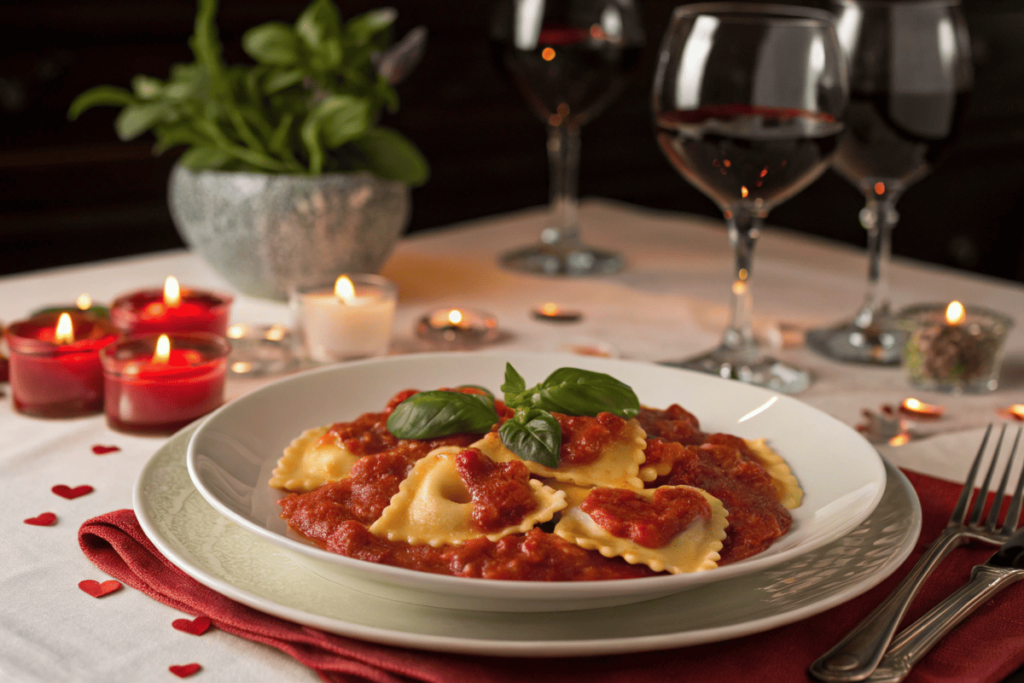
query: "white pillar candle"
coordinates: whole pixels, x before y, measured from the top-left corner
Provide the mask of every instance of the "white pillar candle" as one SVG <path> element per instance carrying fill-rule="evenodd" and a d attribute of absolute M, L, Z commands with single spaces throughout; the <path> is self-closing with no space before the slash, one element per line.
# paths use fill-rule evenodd
<path fill-rule="evenodd" d="M 299 332 L 307 357 L 315 362 L 331 363 L 386 354 L 389 346 L 396 301 L 396 287 L 381 276 L 362 274 L 340 276 L 334 285 L 299 289 L 292 293 L 292 305 L 295 316 L 295 327 Z"/>

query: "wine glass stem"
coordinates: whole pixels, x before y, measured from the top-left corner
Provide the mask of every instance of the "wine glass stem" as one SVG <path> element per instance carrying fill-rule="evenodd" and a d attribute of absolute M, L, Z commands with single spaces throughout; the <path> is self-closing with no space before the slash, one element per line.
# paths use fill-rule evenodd
<path fill-rule="evenodd" d="M 755 339 L 752 327 L 752 298 L 750 282 L 754 249 L 762 227 L 764 216 L 739 208 L 727 212 L 727 221 L 729 237 L 735 253 L 735 275 L 731 290 L 731 316 L 729 324 L 722 338 L 721 347 L 743 360 L 747 362 L 756 362 L 761 355 Z"/>
<path fill-rule="evenodd" d="M 542 233 L 541 238 L 544 243 L 554 246 L 565 247 L 578 244 L 580 239 L 578 216 L 578 177 L 580 154 L 580 129 L 578 125 L 569 123 L 562 125 L 548 127 L 548 152 L 550 167 L 550 212 L 549 225 Z"/>
<path fill-rule="evenodd" d="M 899 215 L 895 208 L 896 197 L 891 194 L 881 198 L 869 196 L 859 216 L 862 225 L 867 232 L 867 244 L 869 259 L 868 279 L 864 302 L 854 321 L 855 325 L 863 330 L 879 326 L 890 314 L 889 283 L 889 268 L 891 260 L 891 241 L 892 231 L 898 221 Z"/>

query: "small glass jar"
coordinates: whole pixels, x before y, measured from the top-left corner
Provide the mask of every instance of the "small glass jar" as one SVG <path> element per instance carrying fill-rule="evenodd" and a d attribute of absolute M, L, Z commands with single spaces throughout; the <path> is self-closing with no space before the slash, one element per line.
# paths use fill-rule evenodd
<path fill-rule="evenodd" d="M 909 307 L 899 314 L 898 323 L 907 333 L 902 358 L 902 365 L 911 385 L 920 389 L 945 392 L 984 393 L 997 389 L 1002 360 L 1004 341 L 1014 322 L 1003 314 L 983 307 L 970 305 L 957 309 L 958 301 L 951 304 L 922 304 Z"/>

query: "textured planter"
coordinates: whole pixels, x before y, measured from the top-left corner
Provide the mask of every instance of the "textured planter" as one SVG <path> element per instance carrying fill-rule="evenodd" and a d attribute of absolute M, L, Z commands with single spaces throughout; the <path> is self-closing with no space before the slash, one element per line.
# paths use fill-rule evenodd
<path fill-rule="evenodd" d="M 410 193 L 406 184 L 378 179 L 369 173 L 327 174 L 320 176 L 286 175 L 213 171 L 193 172 L 175 165 L 169 180 L 169 207 L 177 229 L 185 243 L 243 294 L 286 301 L 289 287 L 328 283 L 343 273 L 378 273 L 407 225 L 410 213 Z"/>

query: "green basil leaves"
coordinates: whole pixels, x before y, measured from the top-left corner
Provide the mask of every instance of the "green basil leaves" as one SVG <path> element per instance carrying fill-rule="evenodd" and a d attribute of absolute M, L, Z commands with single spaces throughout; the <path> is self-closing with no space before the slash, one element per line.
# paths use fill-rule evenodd
<path fill-rule="evenodd" d="M 486 433 L 499 421 L 492 397 L 475 394 L 447 391 L 427 391 L 414 394 L 396 406 L 387 421 L 388 430 L 398 438 L 415 439 L 429 439 L 461 433 Z"/>
<path fill-rule="evenodd" d="M 501 388 L 506 405 L 515 411 L 515 415 L 500 427 L 499 436 L 506 447 L 521 458 L 554 468 L 558 466 L 561 446 L 561 427 L 552 412 L 593 417 L 602 412 L 609 412 L 625 419 L 634 418 L 639 412 L 639 399 L 629 386 L 606 374 L 574 368 L 560 368 L 534 387 L 528 389 L 524 378 L 510 364 L 506 364 L 505 379 Z M 429 391 L 415 394 L 398 405 L 389 417 L 387 425 L 390 432 L 400 438 L 434 438 L 460 433 L 486 433 L 499 421 L 492 396 L 448 391 Z"/>

